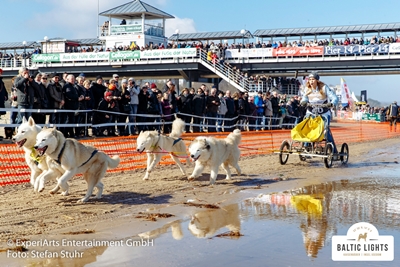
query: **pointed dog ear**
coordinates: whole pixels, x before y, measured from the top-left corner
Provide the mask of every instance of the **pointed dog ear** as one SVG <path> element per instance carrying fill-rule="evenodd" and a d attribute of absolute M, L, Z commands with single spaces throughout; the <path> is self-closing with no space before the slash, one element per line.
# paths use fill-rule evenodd
<path fill-rule="evenodd" d="M 29 126 L 34 126 L 35 124 L 35 122 L 33 118 L 31 117 L 29 117 L 28 122 Z M 23 122 L 26 122 L 26 120 L 24 116 L 23 118 Z"/>

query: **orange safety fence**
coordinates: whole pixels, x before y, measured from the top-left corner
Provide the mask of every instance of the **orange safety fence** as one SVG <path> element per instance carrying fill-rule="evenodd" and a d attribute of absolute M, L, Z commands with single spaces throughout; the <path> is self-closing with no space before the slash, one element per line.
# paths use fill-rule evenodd
<path fill-rule="evenodd" d="M 108 170 L 109 175 L 114 175 L 117 173 L 146 168 L 146 153 L 139 154 L 136 150 L 136 136 L 130 137 L 95 138 L 86 140 L 80 140 L 83 144 L 91 145 L 111 156 L 116 155 L 120 156 L 121 162 L 117 168 L 112 170 Z M 339 121 L 339 123 L 332 123 L 331 128 L 337 146 L 340 147 L 343 142 L 352 143 L 390 138 L 400 135 L 400 127 L 398 132 L 390 132 L 388 123 L 371 123 L 362 121 L 358 122 L 350 121 Z M 30 170 L 25 161 L 24 152 L 23 148 L 19 148 L 14 144 L 0 144 L 0 186 L 29 182 L 30 176 Z M 242 131 L 242 141 L 239 147 L 241 150 L 241 156 L 246 157 L 253 155 L 264 155 L 272 153 L 272 150 L 278 149 L 283 140 L 290 140 L 290 129 L 284 129 L 280 130 L 250 131 Z M 191 141 L 198 136 L 214 136 L 217 138 L 225 138 L 228 133 L 224 132 L 221 133 L 185 133 L 182 137 L 188 148 Z M 166 165 L 175 164 L 166 152 L 159 164 Z M 183 163 L 188 155 L 179 155 Z"/>

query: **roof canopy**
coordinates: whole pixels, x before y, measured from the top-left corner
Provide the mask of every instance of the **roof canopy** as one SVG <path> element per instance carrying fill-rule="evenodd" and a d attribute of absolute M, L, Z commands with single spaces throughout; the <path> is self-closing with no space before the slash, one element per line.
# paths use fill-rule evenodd
<path fill-rule="evenodd" d="M 139 0 L 134 0 L 134 1 L 124 4 L 108 10 L 100 13 L 99 15 L 109 17 L 123 19 L 141 18 L 141 16 L 144 12 L 146 18 L 151 19 L 170 18 L 174 18 L 173 16 L 158 9 L 150 5 Z"/>
<path fill-rule="evenodd" d="M 14 42 L 4 43 L 0 43 L 0 50 L 20 49 L 29 48 L 34 48 L 41 45 L 34 41 L 26 41 L 26 45 L 24 47 L 23 42 Z"/>
<path fill-rule="evenodd" d="M 390 32 L 400 31 L 400 23 L 388 23 L 386 24 L 370 24 L 362 25 L 340 26 L 317 27 L 301 28 L 294 28 L 276 29 L 258 30 L 253 33 L 254 36 L 259 37 L 276 37 L 299 36 L 304 36 L 327 35 L 348 34 L 367 33 Z"/>
<path fill-rule="evenodd" d="M 102 40 L 98 39 L 99 38 L 83 39 L 76 39 L 72 40 L 59 37 L 54 37 L 56 38 L 50 38 L 49 37 L 48 42 L 64 42 L 69 46 L 97 46 L 102 45 Z M 23 42 L 0 43 L 0 50 L 11 50 L 18 49 L 16 50 L 27 48 L 33 48 L 40 47 L 42 43 L 46 42 L 45 41 L 45 40 L 41 41 L 27 41 L 25 46 L 24 47 Z"/>
<path fill-rule="evenodd" d="M 175 34 L 170 37 L 169 36 L 169 40 L 192 41 L 209 40 L 235 39 L 248 38 L 253 38 L 253 35 L 247 30 L 246 29 L 244 34 L 243 34 L 239 31 L 234 31 L 212 32 L 199 33 L 179 34 Z"/>

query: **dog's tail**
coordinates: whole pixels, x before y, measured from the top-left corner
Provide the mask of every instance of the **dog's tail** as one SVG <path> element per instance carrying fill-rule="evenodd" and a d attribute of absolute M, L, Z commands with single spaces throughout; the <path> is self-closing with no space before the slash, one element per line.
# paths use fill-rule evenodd
<path fill-rule="evenodd" d="M 117 167 L 119 165 L 120 161 L 120 157 L 117 155 L 112 156 L 114 157 L 107 157 L 108 167 L 108 169 L 113 169 Z"/>
<path fill-rule="evenodd" d="M 239 144 L 241 141 L 241 131 L 239 129 L 235 129 L 233 132 L 228 135 L 227 139 L 229 139 L 233 141 L 235 145 L 239 145 Z"/>
<path fill-rule="evenodd" d="M 185 123 L 182 119 L 178 118 L 177 118 L 173 121 L 172 126 L 172 130 L 169 136 L 175 138 L 180 138 L 181 136 L 185 131 Z"/>

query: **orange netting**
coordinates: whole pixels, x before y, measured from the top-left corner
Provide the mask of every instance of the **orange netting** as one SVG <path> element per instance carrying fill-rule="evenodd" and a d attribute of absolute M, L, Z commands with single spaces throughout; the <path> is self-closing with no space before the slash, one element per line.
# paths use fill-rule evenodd
<path fill-rule="evenodd" d="M 131 137 L 98 138 L 89 140 L 79 140 L 85 144 L 92 145 L 98 149 L 103 151 L 111 156 L 116 154 L 121 157 L 121 162 L 117 168 L 112 170 L 108 170 L 108 173 L 119 173 L 125 171 L 129 171 L 146 168 L 146 153 L 138 154 L 135 149 L 136 141 L 136 136 Z M 387 123 L 346 122 L 331 126 L 335 142 L 339 146 L 344 142 L 351 143 L 382 139 L 398 136 L 399 132 L 389 132 L 389 127 Z M 24 153 L 23 149 L 19 148 L 14 144 L 1 144 L 0 149 L 0 186 L 29 182 L 30 170 L 25 161 Z M 282 141 L 286 139 L 290 140 L 290 136 L 291 129 L 286 130 L 275 130 L 242 132 L 242 141 L 239 146 L 241 150 L 241 156 L 245 157 L 253 155 L 263 155 L 272 153 L 272 149 L 278 149 Z M 188 147 L 191 141 L 200 134 L 186 133 L 182 137 Z M 159 164 L 165 165 L 174 164 L 167 152 Z M 228 133 L 202 133 L 203 136 L 212 135 L 218 138 L 225 138 Z M 182 162 L 186 159 L 181 158 Z"/>

